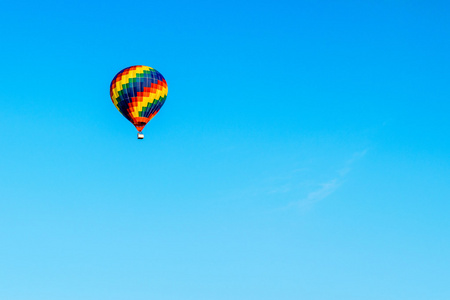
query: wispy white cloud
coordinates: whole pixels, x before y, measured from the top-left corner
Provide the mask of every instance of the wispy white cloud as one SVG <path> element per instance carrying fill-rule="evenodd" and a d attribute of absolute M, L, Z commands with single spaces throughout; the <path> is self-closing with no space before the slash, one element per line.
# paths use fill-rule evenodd
<path fill-rule="evenodd" d="M 340 176 L 344 176 L 349 172 L 351 171 L 351 168 L 354 163 L 365 156 L 368 150 L 369 149 L 364 149 L 364 150 L 357 152 L 355 152 L 349 160 L 347 160 L 343 168 L 338 171 L 338 172 Z"/>
<path fill-rule="evenodd" d="M 325 183 L 320 184 L 320 187 L 317 189 L 308 193 L 308 195 L 297 203 L 301 206 L 307 206 L 322 200 L 332 194 L 341 184 L 339 178 L 335 178 Z"/>
<path fill-rule="evenodd" d="M 369 150 L 365 149 L 354 153 L 346 160 L 341 163 L 341 167 L 330 171 L 329 179 L 320 181 L 317 177 L 324 177 L 323 171 L 319 172 L 312 166 L 298 168 L 257 181 L 254 185 L 249 186 L 245 189 L 240 189 L 239 191 L 235 191 L 232 195 L 228 194 L 225 198 L 255 199 L 273 204 L 272 210 L 278 211 L 287 209 L 298 208 L 307 210 L 317 203 L 325 199 L 337 191 L 345 182 L 346 178 L 353 168 L 355 163 L 364 157 Z M 280 200 L 285 204 L 280 207 Z"/>
<path fill-rule="evenodd" d="M 350 159 L 346 161 L 343 167 L 337 171 L 337 176 L 323 183 L 315 185 L 317 188 L 311 191 L 303 198 L 299 200 L 290 203 L 288 207 L 297 206 L 295 207 L 307 208 L 316 203 L 326 198 L 332 194 L 343 184 L 345 177 L 351 170 L 354 163 L 359 160 L 365 156 L 368 150 L 364 149 L 363 151 L 355 152 Z"/>

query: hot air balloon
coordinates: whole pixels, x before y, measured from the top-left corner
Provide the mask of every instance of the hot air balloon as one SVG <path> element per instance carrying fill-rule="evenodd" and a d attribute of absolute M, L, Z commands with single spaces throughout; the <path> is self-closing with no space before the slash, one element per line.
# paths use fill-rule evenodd
<path fill-rule="evenodd" d="M 167 84 L 163 76 L 156 70 L 150 67 L 141 65 L 136 65 L 124 69 L 117 74 L 113 79 L 110 85 L 110 94 L 112 102 L 122 115 L 132 123 L 138 131 L 138 139 L 144 139 L 142 131 L 147 124 L 158 112 L 166 100 L 168 89 Z"/>

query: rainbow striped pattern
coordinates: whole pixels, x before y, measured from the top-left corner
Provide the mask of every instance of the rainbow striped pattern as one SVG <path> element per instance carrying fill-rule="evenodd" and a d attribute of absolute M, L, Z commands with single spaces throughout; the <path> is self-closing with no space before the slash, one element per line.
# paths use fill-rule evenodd
<path fill-rule="evenodd" d="M 146 125 L 158 112 L 166 100 L 168 89 L 167 84 L 163 76 L 157 70 L 146 66 L 138 65 L 130 67 L 124 69 L 117 74 L 112 81 L 110 87 L 110 93 L 111 99 L 116 107 L 122 115 L 126 118 L 135 126 L 138 131 L 142 131 Z"/>

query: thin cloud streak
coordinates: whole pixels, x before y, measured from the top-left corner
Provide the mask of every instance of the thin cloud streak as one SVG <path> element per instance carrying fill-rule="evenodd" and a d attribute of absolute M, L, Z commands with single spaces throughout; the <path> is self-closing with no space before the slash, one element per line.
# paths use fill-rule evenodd
<path fill-rule="evenodd" d="M 308 208 L 312 205 L 326 198 L 332 194 L 343 184 L 345 177 L 351 170 L 353 164 L 365 156 L 368 150 L 369 149 L 365 149 L 359 152 L 355 152 L 350 159 L 346 161 L 345 166 L 341 169 L 337 171 L 338 176 L 324 183 L 319 184 L 319 188 L 315 190 L 308 193 L 306 197 L 298 201 L 293 202 L 288 205 L 290 207 L 294 206 L 302 208 Z"/>
<path fill-rule="evenodd" d="M 302 206 L 307 206 L 322 200 L 329 196 L 330 195 L 342 184 L 337 177 L 325 183 L 321 184 L 319 189 L 308 193 L 307 197 L 301 200 L 300 200 L 298 204 Z"/>

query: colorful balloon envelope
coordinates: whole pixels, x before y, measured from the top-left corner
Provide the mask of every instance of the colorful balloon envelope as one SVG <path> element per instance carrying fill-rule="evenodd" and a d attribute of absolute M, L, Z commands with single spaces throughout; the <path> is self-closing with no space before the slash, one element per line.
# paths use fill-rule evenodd
<path fill-rule="evenodd" d="M 130 67 L 124 69 L 117 74 L 112 81 L 110 87 L 110 93 L 111 99 L 115 106 L 123 116 L 129 120 L 136 128 L 139 132 L 138 137 L 143 138 L 141 132 L 146 125 L 158 112 L 166 100 L 168 89 L 167 84 L 163 76 L 157 70 L 146 66 L 138 65 Z"/>

